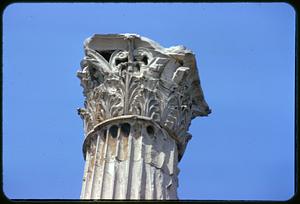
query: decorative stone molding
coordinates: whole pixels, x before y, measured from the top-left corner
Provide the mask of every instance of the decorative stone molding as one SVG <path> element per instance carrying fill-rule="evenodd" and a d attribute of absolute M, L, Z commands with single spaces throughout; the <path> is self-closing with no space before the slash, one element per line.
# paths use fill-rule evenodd
<path fill-rule="evenodd" d="M 77 74 L 81 81 L 85 98 L 84 108 L 77 109 L 84 122 L 85 141 L 83 146 L 83 150 L 86 161 L 86 166 L 81 198 L 90 199 L 177 199 L 177 175 L 179 171 L 177 165 L 184 153 L 187 143 L 191 137 L 188 130 L 192 119 L 198 116 L 206 116 L 211 112 L 204 98 L 198 75 L 195 58 L 192 52 L 182 46 L 164 48 L 150 39 L 133 34 L 122 34 L 118 35 L 95 35 L 84 42 L 85 56 L 81 63 L 81 69 Z"/>

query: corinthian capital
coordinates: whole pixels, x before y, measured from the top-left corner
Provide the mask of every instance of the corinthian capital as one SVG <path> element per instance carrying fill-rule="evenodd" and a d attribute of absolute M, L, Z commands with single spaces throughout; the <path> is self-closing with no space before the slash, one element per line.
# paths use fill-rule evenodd
<path fill-rule="evenodd" d="M 84 44 L 85 56 L 81 63 L 81 69 L 77 75 L 81 79 L 81 84 L 84 90 L 85 100 L 85 107 L 78 112 L 84 120 L 85 124 L 85 135 L 94 130 L 100 124 L 107 120 L 124 116 L 134 116 L 154 121 L 158 125 L 169 133 L 177 142 L 180 159 L 184 152 L 185 146 L 191 135 L 187 132 L 192 119 L 198 116 L 206 116 L 210 113 L 210 109 L 205 101 L 198 76 L 195 57 L 191 51 L 182 46 L 177 46 L 168 48 L 164 48 L 147 38 L 132 34 L 122 34 L 118 35 L 96 35 L 86 40 Z"/>

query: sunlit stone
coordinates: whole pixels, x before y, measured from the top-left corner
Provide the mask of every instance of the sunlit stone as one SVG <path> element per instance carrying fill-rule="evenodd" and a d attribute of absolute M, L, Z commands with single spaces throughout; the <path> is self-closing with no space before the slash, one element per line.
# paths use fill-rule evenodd
<path fill-rule="evenodd" d="M 114 34 L 110 35 L 95 35 L 84 42 L 85 56 L 81 63 L 81 69 L 77 74 L 81 81 L 85 98 L 84 108 L 77 109 L 84 122 L 85 140 L 83 146 L 84 157 L 86 161 L 82 186 L 81 199 L 178 199 L 177 195 L 178 177 L 179 170 L 177 166 L 184 153 L 187 144 L 191 137 L 188 130 L 192 119 L 198 116 L 206 116 L 211 112 L 205 101 L 199 80 L 194 53 L 182 46 L 177 46 L 169 48 L 163 48 L 157 43 L 147 38 L 134 34 Z"/>

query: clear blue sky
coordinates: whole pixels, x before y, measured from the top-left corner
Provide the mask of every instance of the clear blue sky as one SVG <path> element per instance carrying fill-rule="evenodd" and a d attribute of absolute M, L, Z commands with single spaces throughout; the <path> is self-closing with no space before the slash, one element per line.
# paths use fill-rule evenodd
<path fill-rule="evenodd" d="M 191 3 L 161 4 L 146 3 L 116 4 L 81 4 L 77 3 L 69 4 L 10 4 L 3 13 L 3 188 L 8 198 L 69 198 L 78 199 L 80 195 L 84 164 L 82 152 L 83 134 L 83 124 L 75 109 L 83 106 L 82 88 L 76 74 L 83 56 L 83 41 L 94 34 L 117 33 L 136 33 L 154 40 L 166 47 L 182 44 L 195 52 L 201 81 L 206 100 L 212 110 L 209 117 L 194 119 L 190 128 L 193 137 L 180 164 L 179 186 L 178 191 L 180 199 L 283 200 L 289 199 L 294 193 L 294 132 L 295 36 L 295 11 L 290 5 L 283 3 L 207 3 L 195 4 Z"/>

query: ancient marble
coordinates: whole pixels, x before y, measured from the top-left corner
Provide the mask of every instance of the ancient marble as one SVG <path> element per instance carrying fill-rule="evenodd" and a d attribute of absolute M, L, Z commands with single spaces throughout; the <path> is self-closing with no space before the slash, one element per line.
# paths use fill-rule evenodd
<path fill-rule="evenodd" d="M 84 107 L 77 110 L 83 120 L 85 137 L 83 148 L 84 157 L 86 161 L 82 186 L 81 199 L 178 199 L 177 195 L 178 177 L 179 170 L 177 166 L 184 153 L 187 143 L 191 139 L 191 135 L 188 131 L 192 119 L 198 116 L 206 116 L 211 112 L 204 98 L 200 83 L 195 57 L 192 51 L 182 46 L 176 46 L 168 48 L 164 48 L 157 43 L 147 38 L 134 34 L 114 34 L 100 35 L 96 34 L 84 42 L 85 56 L 81 62 L 81 70 L 76 74 L 80 78 L 85 98 Z"/>

